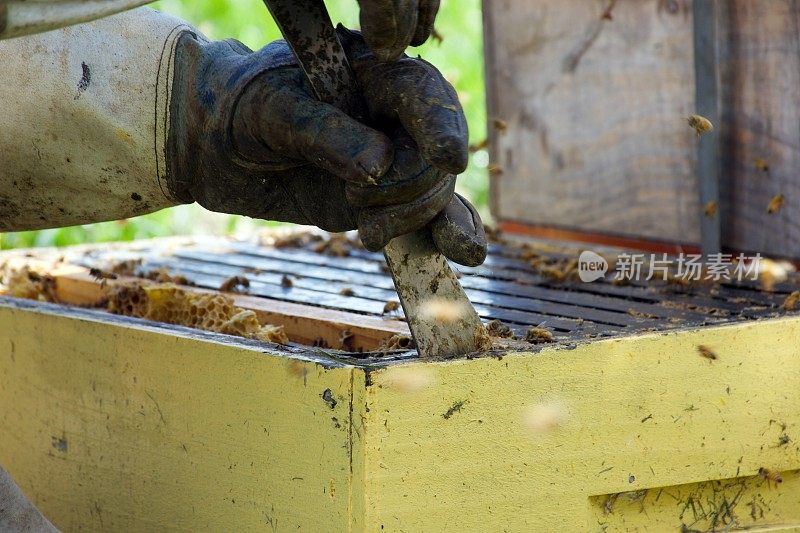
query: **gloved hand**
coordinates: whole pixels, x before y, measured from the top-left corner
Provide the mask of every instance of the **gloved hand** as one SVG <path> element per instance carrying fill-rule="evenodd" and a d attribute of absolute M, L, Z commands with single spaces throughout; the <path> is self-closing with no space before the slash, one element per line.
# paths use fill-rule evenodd
<path fill-rule="evenodd" d="M 371 123 L 380 124 L 381 131 L 366 126 L 333 107 L 317 100 L 284 41 L 278 41 L 255 53 L 236 41 L 204 42 L 189 33 L 180 38 L 176 51 L 169 133 L 167 141 L 168 185 L 173 196 L 185 202 L 195 201 L 210 210 L 303 224 L 312 224 L 329 231 L 358 230 L 367 249 L 378 250 L 396 236 L 411 232 L 431 222 L 435 242 L 446 256 L 463 265 L 479 265 L 486 256 L 486 243 L 480 218 L 466 200 L 453 194 L 456 174 L 463 171 L 467 163 L 467 126 L 454 90 L 430 63 L 405 57 L 394 63 L 380 63 L 358 34 L 339 27 L 339 33 L 368 108 Z"/>
<path fill-rule="evenodd" d="M 398 59 L 409 45 L 418 46 L 424 43 L 431 34 L 439 7 L 440 0 L 358 0 L 360 7 L 360 21 L 364 38 L 379 59 L 383 61 L 393 61 Z"/>

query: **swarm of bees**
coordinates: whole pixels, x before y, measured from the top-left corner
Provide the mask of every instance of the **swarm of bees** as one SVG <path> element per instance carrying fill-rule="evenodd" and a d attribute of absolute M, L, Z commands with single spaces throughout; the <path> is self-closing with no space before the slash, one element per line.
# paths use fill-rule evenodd
<path fill-rule="evenodd" d="M 713 131 L 714 127 L 710 120 L 700 115 L 694 114 L 687 117 L 687 121 L 690 127 L 694 129 L 698 137 L 706 133 Z"/>

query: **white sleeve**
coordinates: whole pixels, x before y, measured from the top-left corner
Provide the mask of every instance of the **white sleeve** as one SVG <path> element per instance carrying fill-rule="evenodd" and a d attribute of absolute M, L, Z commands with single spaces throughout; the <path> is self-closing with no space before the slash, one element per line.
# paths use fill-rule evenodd
<path fill-rule="evenodd" d="M 181 33 L 195 30 L 180 20 L 144 7 L 93 22 L 45 33 L 0 41 L 0 232 L 80 224 L 135 216 L 177 204 L 166 187 L 165 150 L 175 46 Z"/>

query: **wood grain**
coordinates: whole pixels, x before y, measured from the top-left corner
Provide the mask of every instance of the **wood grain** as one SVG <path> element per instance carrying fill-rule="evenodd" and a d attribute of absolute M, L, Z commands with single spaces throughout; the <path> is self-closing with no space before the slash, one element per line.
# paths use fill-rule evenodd
<path fill-rule="evenodd" d="M 491 158 L 504 171 L 491 177 L 493 215 L 500 220 L 581 231 L 688 244 L 699 244 L 702 216 L 696 172 L 697 140 L 684 118 L 695 111 L 692 0 L 619 0 L 613 7 L 611 20 L 601 19 L 608 1 L 562 0 L 501 0 L 484 3 L 486 28 L 489 115 L 507 121 L 507 132 L 492 131 Z M 720 216 L 723 248 L 771 255 L 800 258 L 800 110 L 800 5 L 790 0 L 734 0 L 716 2 L 719 59 L 720 121 L 714 126 L 720 137 Z M 779 193 L 786 197 L 780 212 L 769 216 L 766 205 Z"/>
<path fill-rule="evenodd" d="M 797 258 L 800 254 L 800 100 L 800 6 L 792 0 L 734 0 L 718 3 L 720 22 L 720 66 L 722 114 L 720 128 L 722 140 L 721 204 L 724 242 L 729 247 Z M 769 215 L 766 210 L 770 201 L 777 193 L 785 196 L 784 206 L 777 214 Z M 761 159 L 770 166 L 768 171 L 758 170 L 756 159 Z"/>
<path fill-rule="evenodd" d="M 699 238 L 699 219 L 694 168 L 696 138 L 684 120 L 692 109 L 694 90 L 691 17 L 685 2 L 672 11 L 656 0 L 621 0 L 614 8 L 612 21 L 601 19 L 608 2 L 577 0 L 505 0 L 484 2 L 493 43 L 489 48 L 490 116 L 506 120 L 508 131 L 493 133 L 492 158 L 504 171 L 491 178 L 494 215 L 501 219 L 614 234 L 695 243 Z"/>

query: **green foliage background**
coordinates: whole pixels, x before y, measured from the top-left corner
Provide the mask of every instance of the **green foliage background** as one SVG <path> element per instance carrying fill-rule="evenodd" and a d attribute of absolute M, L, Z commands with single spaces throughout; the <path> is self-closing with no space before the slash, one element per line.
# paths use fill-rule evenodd
<path fill-rule="evenodd" d="M 178 234 L 216 233 L 245 234 L 258 227 L 276 225 L 272 222 L 208 212 L 195 204 L 173 208 L 131 219 L 47 230 L 0 234 L 0 249 L 37 246 L 60 246 L 79 243 L 137 239 Z M 409 50 L 409 54 L 420 55 L 438 67 L 456 88 L 467 115 L 472 143 L 486 137 L 486 120 L 483 75 L 483 60 L 480 0 L 443 0 L 436 27 L 443 40 L 439 42 L 432 39 L 421 47 Z M 211 39 L 236 38 L 254 49 L 281 37 L 262 0 L 162 0 L 152 3 L 152 7 L 186 20 Z M 471 199 L 486 217 L 487 193 L 486 153 L 481 151 L 473 155 L 468 171 L 459 178 L 459 191 Z M 358 11 L 356 0 L 326 0 L 333 19 L 351 28 L 358 28 Z"/>

